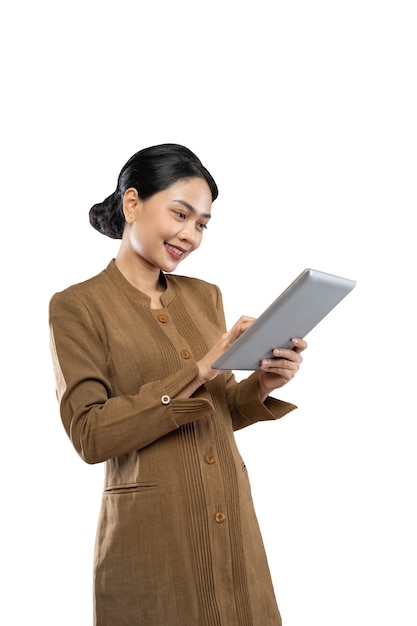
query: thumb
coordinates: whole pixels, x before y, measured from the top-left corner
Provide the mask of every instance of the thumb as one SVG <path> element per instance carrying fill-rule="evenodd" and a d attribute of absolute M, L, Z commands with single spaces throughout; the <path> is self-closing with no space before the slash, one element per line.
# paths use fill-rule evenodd
<path fill-rule="evenodd" d="M 243 328 L 240 324 L 236 324 L 231 330 L 229 333 L 229 335 L 227 343 L 227 347 L 231 345 L 242 333 L 243 332 Z"/>

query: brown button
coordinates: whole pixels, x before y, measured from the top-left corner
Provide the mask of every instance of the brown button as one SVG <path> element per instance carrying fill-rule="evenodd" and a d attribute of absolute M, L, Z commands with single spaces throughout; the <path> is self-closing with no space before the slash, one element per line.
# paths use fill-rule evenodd
<path fill-rule="evenodd" d="M 162 323 L 166 323 L 168 320 L 168 316 L 165 314 L 160 314 L 158 317 L 159 321 Z"/>
<path fill-rule="evenodd" d="M 182 358 L 187 359 L 188 359 L 192 356 L 191 355 L 189 351 L 185 349 L 182 349 L 180 355 L 181 353 Z"/>
<path fill-rule="evenodd" d="M 223 523 L 225 520 L 225 514 L 221 512 L 217 512 L 215 516 L 215 521 L 218 523 Z"/>
<path fill-rule="evenodd" d="M 210 453 L 205 456 L 206 463 L 207 462 L 209 464 L 214 464 L 216 461 L 215 455 L 211 453 Z"/>

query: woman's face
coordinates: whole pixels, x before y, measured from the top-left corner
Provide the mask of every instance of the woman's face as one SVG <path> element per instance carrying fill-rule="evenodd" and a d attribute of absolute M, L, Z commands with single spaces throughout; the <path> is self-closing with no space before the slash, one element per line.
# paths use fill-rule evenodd
<path fill-rule="evenodd" d="M 136 190 L 132 188 L 127 190 L 124 195 L 124 212 L 127 223 L 124 235 L 127 237 L 134 253 L 139 257 L 140 261 L 150 269 L 160 269 L 166 272 L 173 272 L 178 264 L 200 245 L 204 231 L 210 219 L 212 200 L 210 188 L 204 179 L 194 177 L 178 181 L 166 189 L 153 195 L 143 202 L 139 197 Z"/>

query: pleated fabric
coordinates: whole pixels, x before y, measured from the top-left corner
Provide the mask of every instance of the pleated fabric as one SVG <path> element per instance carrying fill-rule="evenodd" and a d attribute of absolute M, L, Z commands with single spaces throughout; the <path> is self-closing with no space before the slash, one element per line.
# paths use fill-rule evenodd
<path fill-rule="evenodd" d="M 233 431 L 264 420 L 278 419 L 296 407 L 271 397 L 264 404 L 259 401 L 256 372 L 238 384 L 230 371 L 201 387 L 191 398 L 177 399 L 176 395 L 197 375 L 197 363 L 225 330 L 221 293 L 217 287 L 200 280 L 173 275 L 161 276 L 166 285 L 160 310 L 151 309 L 149 298 L 129 284 L 112 261 L 100 275 L 54 295 L 50 304 L 51 345 L 62 421 L 71 441 L 81 458 L 88 463 L 105 462 L 105 481 L 97 531 L 94 565 L 94 618 L 96 626 L 280 626 L 281 621 L 259 527 L 253 505 L 247 469 L 237 447 Z"/>

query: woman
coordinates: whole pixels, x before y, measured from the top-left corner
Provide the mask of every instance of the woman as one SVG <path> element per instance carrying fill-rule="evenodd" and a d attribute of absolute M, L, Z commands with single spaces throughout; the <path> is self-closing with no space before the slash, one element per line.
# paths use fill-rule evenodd
<path fill-rule="evenodd" d="M 116 191 L 102 203 L 92 206 L 89 222 L 103 234 L 122 241 L 116 258 L 98 275 L 53 296 L 50 305 L 51 340 L 62 422 L 78 454 L 88 463 L 106 462 L 105 485 L 97 533 L 94 570 L 95 625 L 109 626 L 278 626 L 281 622 L 253 504 L 246 469 L 235 443 L 233 431 L 263 420 L 277 419 L 294 409 L 294 405 L 268 397 L 270 392 L 288 382 L 298 370 L 306 342 L 295 338 L 293 350 L 276 350 L 277 359 L 263 361 L 262 368 L 238 384 L 231 373 L 212 369 L 210 364 L 254 321 L 244 316 L 226 333 L 220 289 L 201 280 L 171 274 L 182 260 L 199 247 L 219 190 L 211 175 L 191 150 L 173 143 L 146 148 L 133 156 L 120 172 Z"/>

